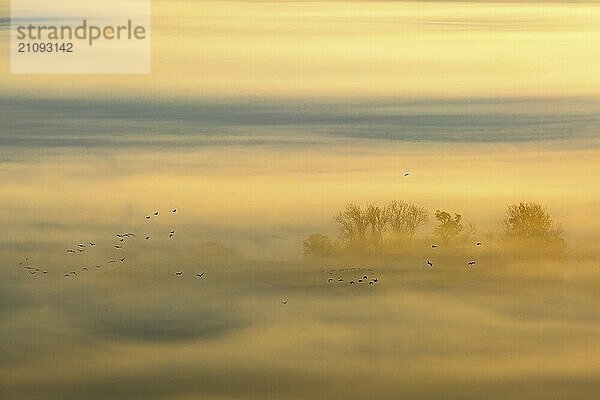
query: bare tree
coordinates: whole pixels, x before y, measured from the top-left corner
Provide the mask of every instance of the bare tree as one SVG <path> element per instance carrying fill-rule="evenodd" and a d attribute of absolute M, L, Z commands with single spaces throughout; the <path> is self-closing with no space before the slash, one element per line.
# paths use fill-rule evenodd
<path fill-rule="evenodd" d="M 439 223 L 434 229 L 434 235 L 440 238 L 442 242 L 447 243 L 453 238 L 460 234 L 464 228 L 461 222 L 462 216 L 456 212 L 453 218 L 450 213 L 436 209 L 435 216 Z"/>
<path fill-rule="evenodd" d="M 350 203 L 351 204 L 347 204 L 346 209 L 334 216 L 334 221 L 340 224 L 340 229 L 342 234 L 342 238 L 346 241 L 348 247 L 358 250 L 364 248 L 366 240 L 366 233 L 369 222 L 365 211 L 358 205 Z"/>
<path fill-rule="evenodd" d="M 428 213 L 424 208 L 404 202 L 394 201 L 387 206 L 389 223 L 393 233 L 405 235 L 412 239 L 414 236 L 418 228 L 428 222 L 429 218 Z"/>
<path fill-rule="evenodd" d="M 464 229 L 462 237 L 465 241 L 468 241 L 473 239 L 477 232 L 477 228 L 475 224 L 473 223 L 468 223 Z"/>
<path fill-rule="evenodd" d="M 389 215 L 388 208 L 384 207 L 375 206 L 372 204 L 368 204 L 366 211 L 366 217 L 369 224 L 371 228 L 371 232 L 374 240 L 375 246 L 377 248 L 381 251 L 383 247 L 383 234 L 387 227 L 389 219 Z"/>

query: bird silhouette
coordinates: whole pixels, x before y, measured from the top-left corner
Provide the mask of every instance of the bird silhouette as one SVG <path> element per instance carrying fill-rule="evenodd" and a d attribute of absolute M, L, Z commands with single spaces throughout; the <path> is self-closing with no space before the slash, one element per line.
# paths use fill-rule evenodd
<path fill-rule="evenodd" d="M 476 264 L 476 262 L 474 261 L 469 261 L 468 260 L 467 265 L 471 266 Z"/>
<path fill-rule="evenodd" d="M 71 249 L 70 249 L 65 250 L 69 253 L 75 253 L 75 251 Z"/>
<path fill-rule="evenodd" d="M 101 269 L 101 265 L 97 265 L 96 267 L 97 269 Z"/>
<path fill-rule="evenodd" d="M 146 236 L 145 238 L 147 241 L 150 237 L 151 236 Z"/>
<path fill-rule="evenodd" d="M 122 247 L 119 245 L 114 245 L 115 248 L 119 249 Z"/>
<path fill-rule="evenodd" d="M 84 252 L 85 250 L 81 248 L 79 248 L 78 251 L 80 252 Z"/>
<path fill-rule="evenodd" d="M 332 282 L 333 280 L 334 279 L 330 278 L 329 277 L 328 282 Z"/>
<path fill-rule="evenodd" d="M 87 267 L 83 267 L 82 270 L 83 271 L 88 271 L 88 268 Z"/>
<path fill-rule="evenodd" d="M 175 275 L 180 276 L 182 276 L 182 272 L 175 272 Z"/>
<path fill-rule="evenodd" d="M 115 260 L 109 260 L 109 263 L 114 263 L 117 261 Z"/>
<path fill-rule="evenodd" d="M 438 246 L 436 244 L 432 244 L 431 246 L 432 248 L 436 248 Z"/>
<path fill-rule="evenodd" d="M 121 260 L 119 261 L 124 262 L 125 261 L 125 257 L 119 259 Z"/>
<path fill-rule="evenodd" d="M 477 246 L 481 246 L 482 243 L 481 242 L 477 242 L 476 244 Z"/>
<path fill-rule="evenodd" d="M 354 281 L 350 281 L 349 284 L 354 284 Z"/>
<path fill-rule="evenodd" d="M 369 285 L 373 285 L 373 283 L 375 282 L 371 281 L 370 280 Z"/>
<path fill-rule="evenodd" d="M 405 174 L 404 172 L 404 177 L 407 177 L 411 174 L 407 172 Z"/>
<path fill-rule="evenodd" d="M 285 305 L 286 303 L 287 305 L 288 300 L 284 300 L 280 302 Z"/>
<path fill-rule="evenodd" d="M 89 242 L 90 247 L 91 246 L 95 246 L 96 244 L 92 242 Z"/>
<path fill-rule="evenodd" d="M 197 277 L 202 277 L 204 274 L 204 272 L 197 274 Z"/>
<path fill-rule="evenodd" d="M 154 214 L 156 216 L 160 215 L 159 214 L 159 211 L 155 211 Z"/>
<path fill-rule="evenodd" d="M 426 261 L 426 262 L 428 266 L 433 267 L 433 265 L 431 261 L 429 260 Z"/>
<path fill-rule="evenodd" d="M 175 213 L 177 212 L 177 209 L 173 209 L 172 212 Z"/>
<path fill-rule="evenodd" d="M 150 219 L 152 217 L 148 215 L 147 217 L 146 215 L 146 219 Z"/>

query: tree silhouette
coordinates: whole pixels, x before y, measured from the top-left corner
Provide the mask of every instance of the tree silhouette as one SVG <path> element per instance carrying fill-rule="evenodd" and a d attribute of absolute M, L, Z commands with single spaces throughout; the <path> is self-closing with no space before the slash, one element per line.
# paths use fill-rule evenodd
<path fill-rule="evenodd" d="M 345 210 L 334 216 L 334 221 L 340 224 L 340 228 L 343 239 L 350 248 L 358 250 L 364 249 L 366 242 L 366 233 L 369 223 L 366 212 L 358 205 L 351 203 L 347 205 Z"/>
<path fill-rule="evenodd" d="M 544 207 L 536 203 L 522 203 L 507 206 L 506 215 L 504 222 L 504 233 L 508 238 L 551 243 L 562 242 L 562 229 L 553 225 L 552 219 Z"/>
<path fill-rule="evenodd" d="M 434 229 L 434 235 L 441 239 L 442 243 L 447 243 L 453 238 L 460 234 L 464 228 L 461 222 L 462 216 L 456 212 L 453 218 L 450 213 L 436 209 L 435 216 L 439 223 Z"/>
<path fill-rule="evenodd" d="M 424 208 L 404 202 L 393 201 L 387 206 L 389 218 L 389 221 L 392 232 L 406 236 L 412 239 L 419 227 L 428 222 L 429 218 L 428 213 Z"/>
<path fill-rule="evenodd" d="M 383 233 L 386 229 L 389 221 L 389 216 L 388 207 L 383 207 L 375 206 L 372 204 L 368 204 L 366 211 L 366 218 L 371 228 L 371 231 L 375 246 L 377 248 L 380 250 L 383 248 Z"/>
<path fill-rule="evenodd" d="M 303 243 L 304 255 L 312 257 L 328 257 L 333 256 L 336 252 L 336 248 L 334 244 L 329 237 L 323 234 L 315 233 L 304 240 Z"/>

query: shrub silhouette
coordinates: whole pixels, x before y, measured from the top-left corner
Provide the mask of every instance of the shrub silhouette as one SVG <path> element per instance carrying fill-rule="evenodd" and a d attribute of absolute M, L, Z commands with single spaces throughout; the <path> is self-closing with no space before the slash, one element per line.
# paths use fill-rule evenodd
<path fill-rule="evenodd" d="M 536 203 L 522 203 L 507 206 L 506 215 L 504 222 L 504 234 L 509 239 L 523 240 L 533 242 L 552 244 L 563 242 L 562 235 L 562 227 L 555 227 L 551 217 L 544 207 Z"/>
<path fill-rule="evenodd" d="M 303 242 L 303 249 L 306 256 L 318 258 L 321 257 L 329 257 L 335 255 L 336 251 L 336 247 L 329 237 L 323 234 L 315 233 L 306 238 Z"/>
<path fill-rule="evenodd" d="M 434 235 L 438 237 L 442 242 L 446 244 L 452 239 L 458 235 L 462 232 L 464 228 L 461 222 L 462 216 L 456 212 L 453 218 L 450 213 L 436 209 L 435 216 L 439 223 L 434 229 Z"/>

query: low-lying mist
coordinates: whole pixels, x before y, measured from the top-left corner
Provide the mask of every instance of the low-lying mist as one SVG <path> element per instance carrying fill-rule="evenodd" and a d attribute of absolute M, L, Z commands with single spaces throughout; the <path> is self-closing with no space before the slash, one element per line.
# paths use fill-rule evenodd
<path fill-rule="evenodd" d="M 254 399 L 275 398 L 298 399 L 432 399 L 504 399 L 593 398 L 600 389 L 599 357 L 598 226 L 590 216 L 597 205 L 598 189 L 587 182 L 593 174 L 595 153 L 588 149 L 538 151 L 524 147 L 517 153 L 498 155 L 502 147 L 455 146 L 444 150 L 428 144 L 367 147 L 329 143 L 311 149 L 234 146 L 136 152 L 95 149 L 70 155 L 61 150 L 22 150 L 1 163 L 0 173 L 0 272 L 0 397 L 8 399 Z M 378 242 L 369 224 L 364 237 L 370 240 L 365 249 L 343 232 L 335 218 L 349 204 L 384 206 L 397 199 L 427 210 L 429 218 L 410 239 L 388 227 Z M 504 228 L 508 204 L 539 203 L 562 229 L 560 251 L 507 237 Z M 316 232 L 328 237 L 337 252 L 317 257 L 304 255 L 303 241 Z M 453 237 L 457 213 L 464 229 Z"/>

